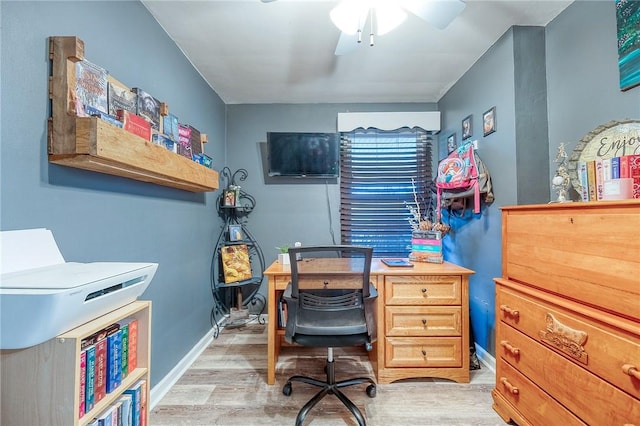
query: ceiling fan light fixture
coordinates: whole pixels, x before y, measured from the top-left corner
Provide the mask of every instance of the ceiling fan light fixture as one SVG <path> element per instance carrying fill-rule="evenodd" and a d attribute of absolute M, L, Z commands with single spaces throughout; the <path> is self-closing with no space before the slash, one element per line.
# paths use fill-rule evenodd
<path fill-rule="evenodd" d="M 378 5 L 375 9 L 376 17 L 376 35 L 383 35 L 388 33 L 403 23 L 407 17 L 406 12 L 399 6 L 391 4 L 386 4 L 382 5 Z"/>
<path fill-rule="evenodd" d="M 364 2 L 355 0 L 348 0 L 340 3 L 330 11 L 330 17 L 335 26 L 343 32 L 352 36 L 363 29 L 369 7 Z"/>

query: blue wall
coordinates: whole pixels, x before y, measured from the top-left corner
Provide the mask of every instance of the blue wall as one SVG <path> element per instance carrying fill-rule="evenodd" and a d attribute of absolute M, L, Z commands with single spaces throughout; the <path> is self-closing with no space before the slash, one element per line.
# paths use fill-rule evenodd
<path fill-rule="evenodd" d="M 619 89 L 615 11 L 614 1 L 576 1 L 544 28 L 544 34 L 532 27 L 513 27 L 459 80 L 438 103 L 443 115 L 441 146 L 445 144 L 444 138 L 452 131 L 460 133 L 461 119 L 472 113 L 474 118 L 474 139 L 478 139 L 478 152 L 491 171 L 494 185 L 495 202 L 481 214 L 470 219 L 452 221 L 455 235 L 446 241 L 444 257 L 477 271 L 470 281 L 470 305 L 472 324 L 476 340 L 481 347 L 494 355 L 494 277 L 501 276 L 501 206 L 517 204 L 546 203 L 552 198 L 550 180 L 557 168 L 553 162 L 559 144 L 565 141 L 569 154 L 583 136 L 596 127 L 615 119 L 640 118 L 640 87 L 623 93 Z M 496 105 L 497 131 L 486 137 L 482 136 L 481 113 Z"/>
<path fill-rule="evenodd" d="M 152 385 L 162 378 L 210 329 L 211 302 L 209 264 L 220 225 L 214 203 L 217 193 L 194 193 L 48 163 L 46 146 L 47 119 L 50 115 L 47 84 L 49 74 L 48 37 L 54 35 L 76 35 L 85 42 L 85 58 L 106 68 L 118 79 L 129 86 L 139 86 L 169 104 L 169 110 L 210 137 L 205 151 L 214 158 L 214 167 L 219 170 L 224 161 L 225 105 L 194 69 L 141 3 L 128 1 L 108 2 L 4 2 L 0 3 L 2 15 L 1 122 L 1 230 L 8 230 L 45 227 L 51 229 L 66 261 L 89 262 L 98 261 L 159 262 L 157 274 L 142 298 L 153 301 L 152 340 Z"/>

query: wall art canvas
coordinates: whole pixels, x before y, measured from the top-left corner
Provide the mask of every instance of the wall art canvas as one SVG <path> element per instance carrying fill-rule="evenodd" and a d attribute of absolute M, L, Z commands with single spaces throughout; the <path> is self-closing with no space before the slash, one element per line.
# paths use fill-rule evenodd
<path fill-rule="evenodd" d="M 221 246 L 221 254 L 225 283 L 233 283 L 249 279 L 252 277 L 252 273 L 248 249 L 247 245 L 241 244 L 239 245 Z"/>
<path fill-rule="evenodd" d="M 616 0 L 616 12 L 617 28 L 619 67 L 620 79 L 620 89 L 624 91 L 628 90 L 636 86 L 640 85 L 640 1 L 634 0 Z"/>

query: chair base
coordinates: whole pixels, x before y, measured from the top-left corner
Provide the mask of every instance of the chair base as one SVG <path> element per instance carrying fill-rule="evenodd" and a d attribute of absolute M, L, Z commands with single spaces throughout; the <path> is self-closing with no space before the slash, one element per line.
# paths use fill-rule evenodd
<path fill-rule="evenodd" d="M 368 396 L 372 398 L 376 396 L 376 383 L 371 379 L 367 377 L 361 377 L 335 382 L 335 365 L 330 351 L 330 355 L 327 359 L 326 366 L 326 382 L 305 376 L 296 375 L 289 378 L 283 388 L 283 394 L 287 396 L 291 395 L 292 389 L 292 381 L 305 383 L 322 388 L 319 392 L 302 407 L 297 416 L 296 421 L 296 426 L 302 426 L 305 418 L 310 410 L 321 400 L 327 395 L 332 394 L 336 396 L 351 412 L 357 420 L 360 426 L 365 426 L 366 424 L 364 417 L 358 408 L 339 388 L 366 383 L 370 383 L 366 390 Z"/>

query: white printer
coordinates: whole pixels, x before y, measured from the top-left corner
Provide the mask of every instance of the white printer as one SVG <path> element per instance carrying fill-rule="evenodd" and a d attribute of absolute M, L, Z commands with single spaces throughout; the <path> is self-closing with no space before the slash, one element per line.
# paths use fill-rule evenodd
<path fill-rule="evenodd" d="M 18 349 L 36 345 L 111 311 L 136 300 L 148 286 L 158 267 L 158 263 L 138 263 L 106 262 L 84 263 L 65 262 L 50 231 L 45 229 L 5 231 L 0 233 L 2 263 L 0 265 L 0 349 Z"/>

